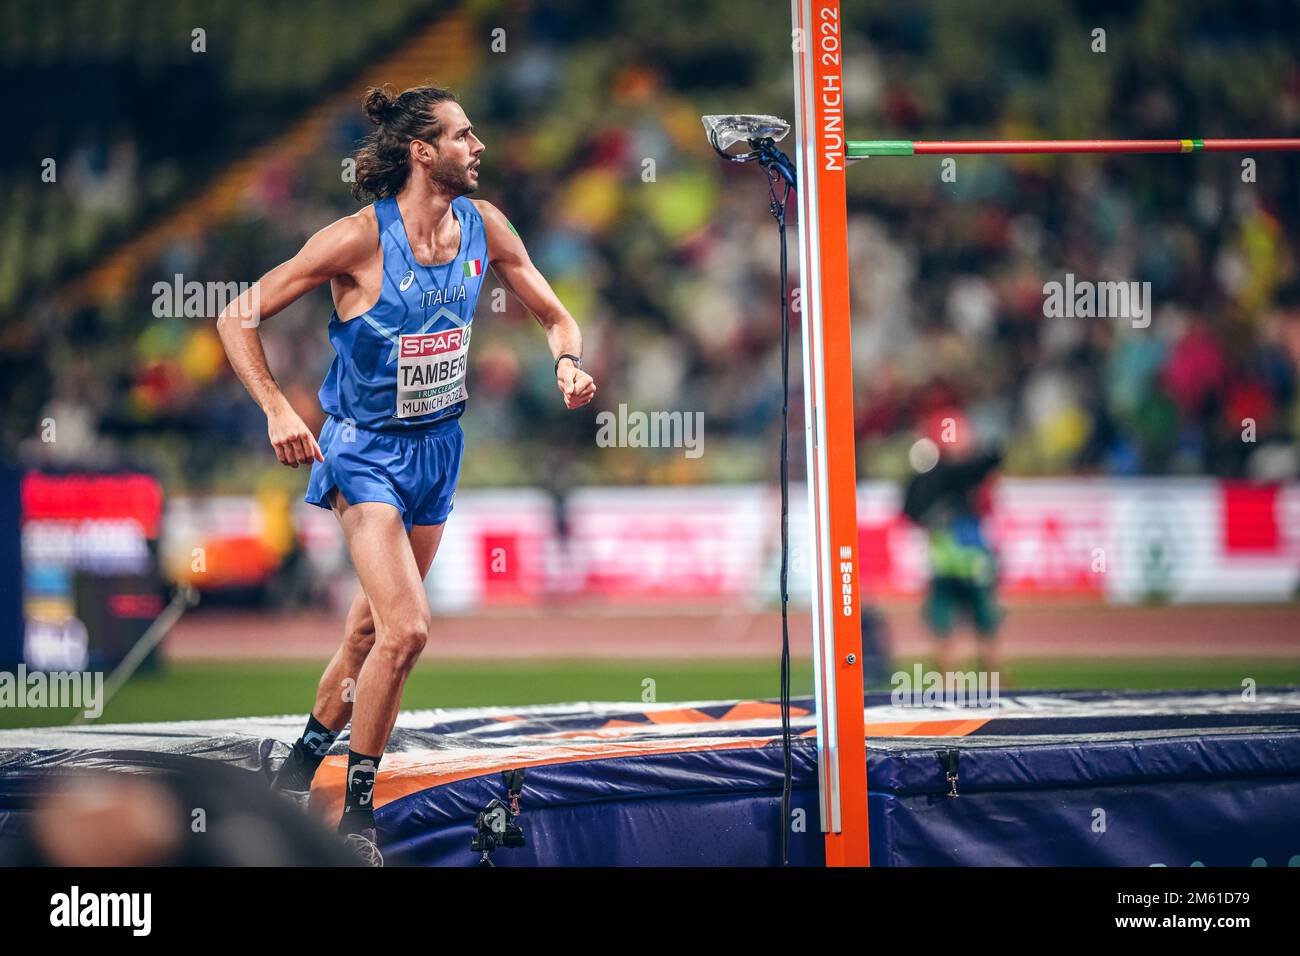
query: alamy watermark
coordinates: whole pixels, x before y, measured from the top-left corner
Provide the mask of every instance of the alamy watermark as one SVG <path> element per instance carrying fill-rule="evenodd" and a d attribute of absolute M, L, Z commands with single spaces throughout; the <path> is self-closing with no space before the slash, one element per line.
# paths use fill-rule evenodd
<path fill-rule="evenodd" d="M 599 447 L 661 448 L 682 448 L 687 459 L 697 459 L 703 454 L 704 428 L 702 412 L 662 411 L 649 412 L 629 410 L 627 404 L 620 404 L 616 413 L 608 410 L 597 413 L 596 420 L 598 428 L 596 442 Z"/>
<path fill-rule="evenodd" d="M 999 673 L 986 671 L 952 672 L 926 671 L 918 662 L 911 671 L 896 671 L 891 678 L 891 702 L 898 707 L 993 707 L 999 699 Z"/>
<path fill-rule="evenodd" d="M 1064 282 L 1050 281 L 1043 285 L 1044 302 L 1043 315 L 1049 318 L 1118 318 L 1131 320 L 1133 328 L 1146 329 L 1151 323 L 1151 282 L 1123 281 L 1097 282 L 1076 279 L 1073 273 L 1066 273 Z"/>
<path fill-rule="evenodd" d="M 185 281 L 182 274 L 176 273 L 171 282 L 163 281 L 155 282 L 151 289 L 153 296 L 152 314 L 158 318 L 190 318 L 215 319 L 232 304 L 236 310 L 231 314 L 239 319 L 241 326 L 248 328 L 258 326 L 260 319 L 260 285 L 255 282 L 200 282 L 196 280 Z"/>
<path fill-rule="evenodd" d="M 16 673 L 0 672 L 0 708 L 36 708 L 81 709 L 86 719 L 96 719 L 103 713 L 104 699 L 104 676 L 102 672 L 52 671 L 28 671 L 25 664 L 19 663 Z"/>
<path fill-rule="evenodd" d="M 83 892 L 78 885 L 72 885 L 68 892 L 54 894 L 50 899 L 51 909 L 49 919 L 50 925 L 57 928 L 102 927 L 119 927 L 131 929 L 134 936 L 148 936 L 151 931 L 152 894 L 148 892 Z"/>

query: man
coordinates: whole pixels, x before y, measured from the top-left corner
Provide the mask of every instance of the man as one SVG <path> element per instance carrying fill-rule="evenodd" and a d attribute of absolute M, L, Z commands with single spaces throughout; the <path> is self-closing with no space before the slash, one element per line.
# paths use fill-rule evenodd
<path fill-rule="evenodd" d="M 938 645 L 938 671 L 946 675 L 954 671 L 957 661 L 951 636 L 957 615 L 968 618 L 980 642 L 980 669 L 990 673 L 1000 670 L 998 630 L 1003 614 L 998 602 L 996 558 L 984 532 L 983 519 L 990 509 L 989 483 L 1002 462 L 1000 453 L 979 453 L 970 439 L 970 427 L 956 411 L 938 417 L 938 424 L 929 430 L 939 439 L 923 438 L 914 445 L 912 460 L 917 472 L 906 487 L 903 514 L 928 531 L 931 578 L 925 606 L 925 620 Z"/>
<path fill-rule="evenodd" d="M 424 85 L 393 97 L 385 90 L 369 89 L 363 105 L 375 127 L 357 151 L 354 196 L 375 202 L 317 232 L 293 258 L 272 270 L 221 315 L 217 325 L 232 367 L 267 416 L 269 439 L 281 464 L 313 466 L 306 501 L 335 510 L 361 585 L 346 619 L 344 640 L 321 679 L 308 725 L 277 775 L 277 789 L 305 790 L 339 732 L 352 720 L 344 805 L 339 829 L 368 861 L 381 865 L 373 809 L 376 773 L 398 713 L 404 681 L 429 638 L 430 612 L 423 583 L 438 548 L 460 470 L 467 356 L 474 310 L 488 265 L 543 326 L 555 364 L 556 384 L 569 410 L 588 404 L 597 389 L 582 367 L 580 330 L 532 262 L 509 221 L 489 203 L 465 198 L 477 188 L 483 144 L 450 91 Z M 337 355 L 319 393 L 328 416 L 318 443 L 277 386 L 267 366 L 256 325 L 328 280 L 335 305 L 328 332 Z"/>

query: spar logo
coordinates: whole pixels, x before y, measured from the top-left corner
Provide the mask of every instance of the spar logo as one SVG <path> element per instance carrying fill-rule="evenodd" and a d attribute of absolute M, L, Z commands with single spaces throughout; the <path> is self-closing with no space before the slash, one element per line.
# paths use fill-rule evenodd
<path fill-rule="evenodd" d="M 401 357 L 406 358 L 415 358 L 437 354 L 448 351 L 459 349 L 468 343 L 470 330 L 457 328 L 436 333 L 403 336 L 401 340 Z"/>

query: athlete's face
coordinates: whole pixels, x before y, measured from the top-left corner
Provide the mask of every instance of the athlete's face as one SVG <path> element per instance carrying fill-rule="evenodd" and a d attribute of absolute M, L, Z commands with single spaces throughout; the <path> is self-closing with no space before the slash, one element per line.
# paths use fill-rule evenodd
<path fill-rule="evenodd" d="M 460 105 L 454 102 L 443 102 L 435 108 L 442 127 L 442 131 L 430 170 L 430 176 L 434 185 L 455 195 L 465 195 L 478 189 L 479 159 L 486 146 L 475 136 L 472 126 Z"/>

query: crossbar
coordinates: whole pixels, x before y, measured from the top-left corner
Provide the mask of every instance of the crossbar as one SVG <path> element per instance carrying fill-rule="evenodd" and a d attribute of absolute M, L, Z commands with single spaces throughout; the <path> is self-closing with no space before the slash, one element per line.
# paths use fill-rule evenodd
<path fill-rule="evenodd" d="M 1171 139 L 1149 140 L 1117 139 L 1095 140 L 1009 140 L 943 141 L 875 140 L 849 141 L 847 145 L 847 158 L 851 161 L 871 157 L 926 155 L 1050 154 L 1146 154 L 1216 152 L 1261 152 L 1300 151 L 1300 138 L 1221 139 Z"/>

